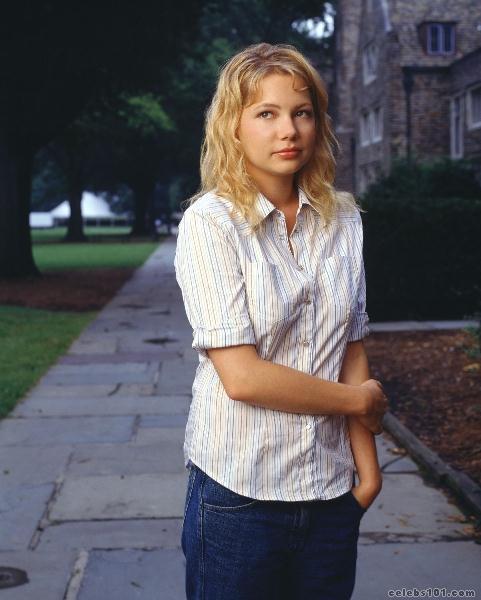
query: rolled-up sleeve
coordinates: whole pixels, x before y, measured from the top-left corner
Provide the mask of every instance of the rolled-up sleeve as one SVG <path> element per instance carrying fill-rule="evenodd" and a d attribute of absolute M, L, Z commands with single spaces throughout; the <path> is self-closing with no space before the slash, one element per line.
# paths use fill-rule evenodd
<path fill-rule="evenodd" d="M 369 317 L 366 311 L 366 283 L 364 263 L 363 259 L 361 257 L 361 267 L 357 300 L 355 304 L 353 317 L 352 317 L 350 329 L 347 341 L 350 342 L 359 340 L 369 335 L 370 334 L 370 330 L 368 326 L 369 321 Z"/>
<path fill-rule="evenodd" d="M 256 340 L 247 308 L 245 285 L 234 242 L 226 231 L 206 215 L 187 210 L 184 214 L 179 227 L 174 264 L 177 282 L 181 290 L 186 314 L 193 330 L 193 338 L 192 347 L 203 356 L 207 357 L 206 349 L 245 344 L 255 344 Z"/>

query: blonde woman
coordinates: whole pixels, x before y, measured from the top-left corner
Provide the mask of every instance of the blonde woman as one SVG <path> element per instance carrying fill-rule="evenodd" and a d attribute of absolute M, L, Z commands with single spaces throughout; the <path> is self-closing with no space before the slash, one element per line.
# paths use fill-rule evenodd
<path fill-rule="evenodd" d="M 191 199 L 180 223 L 175 260 L 176 276 L 193 333 L 192 347 L 199 353 L 184 447 L 185 463 L 190 469 L 181 542 L 186 559 L 186 591 L 188 599 L 221 600 L 347 600 L 354 587 L 360 519 L 381 490 L 382 481 L 373 434 L 381 433 L 387 400 L 380 382 L 371 379 L 363 341 L 368 332 L 360 210 L 351 194 L 333 189 L 335 140 L 327 113 L 328 96 L 318 73 L 295 47 L 262 43 L 244 49 L 224 64 L 206 119 L 201 161 L 201 191 Z M 354 470 L 360 481 L 355 485 Z"/>

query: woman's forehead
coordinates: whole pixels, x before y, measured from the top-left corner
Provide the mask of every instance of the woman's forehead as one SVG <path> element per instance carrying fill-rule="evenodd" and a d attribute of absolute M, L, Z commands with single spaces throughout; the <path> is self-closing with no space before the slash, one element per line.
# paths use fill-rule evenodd
<path fill-rule="evenodd" d="M 247 94 L 245 107 L 261 102 L 266 96 L 273 94 L 278 87 L 279 83 L 288 85 L 293 90 L 301 95 L 309 95 L 309 87 L 305 79 L 299 75 L 285 72 L 272 72 L 265 75 L 257 80 L 252 82 Z"/>

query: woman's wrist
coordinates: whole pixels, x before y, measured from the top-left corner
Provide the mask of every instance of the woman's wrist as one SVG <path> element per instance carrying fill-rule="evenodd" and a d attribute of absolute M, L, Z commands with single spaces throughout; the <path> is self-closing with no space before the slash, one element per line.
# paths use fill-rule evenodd
<path fill-rule="evenodd" d="M 369 392 L 366 388 L 360 385 L 343 384 L 349 388 L 348 393 L 348 402 L 349 406 L 347 415 L 348 414 L 356 417 L 365 415 L 367 410 L 367 395 Z"/>
<path fill-rule="evenodd" d="M 381 474 L 367 477 L 359 478 L 359 484 L 358 486 L 367 492 L 372 493 L 379 492 L 382 488 L 382 478 Z"/>

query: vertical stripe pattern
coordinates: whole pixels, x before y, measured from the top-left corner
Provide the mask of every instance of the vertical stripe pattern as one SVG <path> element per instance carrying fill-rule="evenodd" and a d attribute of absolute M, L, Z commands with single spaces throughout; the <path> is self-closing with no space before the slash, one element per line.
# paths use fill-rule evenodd
<path fill-rule="evenodd" d="M 346 417 L 339 415 L 312 415 L 288 413 L 235 401 L 228 397 L 206 349 L 253 343 L 261 358 L 291 367 L 314 376 L 333 381 L 338 380 L 347 343 L 369 335 L 363 255 L 363 230 L 358 209 L 339 208 L 329 228 L 300 187 L 296 223 L 290 237 L 293 253 L 289 248 L 285 215 L 262 194 L 256 199 L 263 218 L 260 230 L 251 235 L 249 224 L 237 213 L 230 214 L 231 202 L 211 192 L 204 195 L 186 210 L 180 222 L 174 265 L 187 317 L 193 329 L 192 347 L 199 353 L 199 362 L 192 388 L 192 400 L 185 434 L 184 455 L 186 467 L 190 460 L 221 484 L 242 495 L 263 500 L 294 501 L 335 498 L 352 488 L 353 463 Z"/>

